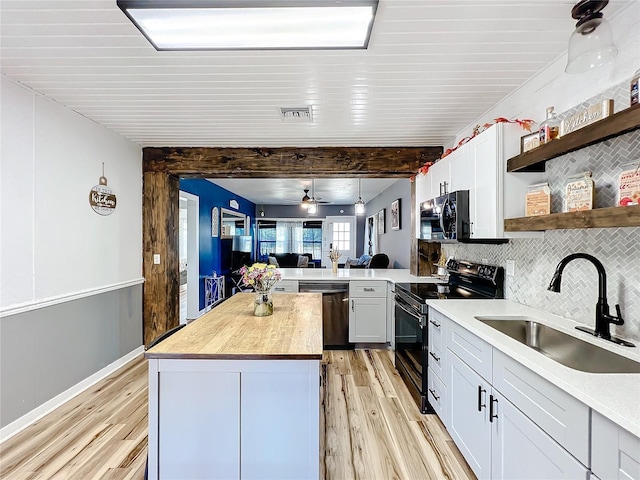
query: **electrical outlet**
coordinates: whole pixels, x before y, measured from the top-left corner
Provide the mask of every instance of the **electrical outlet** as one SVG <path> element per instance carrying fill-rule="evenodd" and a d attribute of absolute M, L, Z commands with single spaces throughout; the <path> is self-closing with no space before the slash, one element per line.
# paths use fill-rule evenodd
<path fill-rule="evenodd" d="M 513 260 L 507 260 L 506 263 L 506 272 L 507 276 L 514 276 L 515 274 L 515 261 Z"/>
<path fill-rule="evenodd" d="M 155 265 L 159 265 L 160 263 L 160 254 L 154 254 L 153 257 L 153 262 Z"/>

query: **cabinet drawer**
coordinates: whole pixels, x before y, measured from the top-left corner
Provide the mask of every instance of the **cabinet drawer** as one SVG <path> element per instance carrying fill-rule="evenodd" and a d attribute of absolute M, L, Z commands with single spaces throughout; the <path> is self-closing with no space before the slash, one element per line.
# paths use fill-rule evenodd
<path fill-rule="evenodd" d="M 446 387 L 435 372 L 429 367 L 428 374 L 428 398 L 429 402 L 445 426 L 449 423 L 446 418 L 446 393 L 447 395 Z"/>
<path fill-rule="evenodd" d="M 498 350 L 494 350 L 493 359 L 493 386 L 544 431 L 586 466 L 589 466 L 589 408 L 578 400 Z"/>
<path fill-rule="evenodd" d="M 387 290 L 386 281 L 349 281 L 349 297 L 369 297 L 386 298 Z"/>
<path fill-rule="evenodd" d="M 293 292 L 294 293 L 298 293 L 298 280 L 282 280 L 277 282 L 273 288 L 273 293 L 282 293 L 284 292 L 289 293 Z"/>
<path fill-rule="evenodd" d="M 428 329 L 429 327 L 429 345 L 436 345 L 442 352 L 445 332 L 447 325 L 450 321 L 447 317 L 430 307 L 428 316 L 429 320 Z"/>
<path fill-rule="evenodd" d="M 437 374 L 440 379 L 443 379 L 445 370 L 444 366 L 445 362 L 445 350 L 441 349 L 441 344 L 433 343 L 429 343 L 428 350 L 428 364 L 429 368 L 433 370 Z"/>
<path fill-rule="evenodd" d="M 459 325 L 454 322 L 450 322 L 447 334 L 447 347 L 484 379 L 490 382 L 492 381 L 492 349 L 491 345 Z"/>

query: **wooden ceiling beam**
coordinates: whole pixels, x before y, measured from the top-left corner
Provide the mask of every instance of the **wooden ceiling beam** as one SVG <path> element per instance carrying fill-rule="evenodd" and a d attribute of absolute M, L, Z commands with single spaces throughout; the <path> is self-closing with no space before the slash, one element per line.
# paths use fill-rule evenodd
<path fill-rule="evenodd" d="M 274 148 L 151 147 L 143 148 L 143 168 L 145 172 L 161 172 L 182 177 L 219 177 L 223 176 L 260 178 L 291 177 L 326 177 L 340 175 L 349 175 L 385 178 L 392 177 L 410 177 L 425 163 L 434 161 L 441 156 L 443 148 L 437 147 L 330 147 L 296 148 L 292 147 Z"/>

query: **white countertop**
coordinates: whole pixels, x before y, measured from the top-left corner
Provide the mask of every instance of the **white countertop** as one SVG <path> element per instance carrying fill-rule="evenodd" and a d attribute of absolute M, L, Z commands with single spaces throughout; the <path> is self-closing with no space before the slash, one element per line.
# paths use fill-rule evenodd
<path fill-rule="evenodd" d="M 281 273 L 283 279 L 292 280 L 327 281 L 344 280 L 342 281 L 355 280 L 382 280 L 397 283 L 403 282 L 428 283 L 442 282 L 443 278 L 438 276 L 428 277 L 420 277 L 411 275 L 409 269 L 338 269 L 337 273 L 333 273 L 331 268 L 277 268 Z"/>
<path fill-rule="evenodd" d="M 474 316 L 526 316 L 588 342 L 640 362 L 640 347 L 623 347 L 578 331 L 574 327 L 581 324 L 574 321 L 507 300 L 429 300 L 428 305 L 450 318 L 506 354 L 600 413 L 636 436 L 640 437 L 640 374 L 594 374 L 571 369 L 541 354 L 474 318 Z"/>

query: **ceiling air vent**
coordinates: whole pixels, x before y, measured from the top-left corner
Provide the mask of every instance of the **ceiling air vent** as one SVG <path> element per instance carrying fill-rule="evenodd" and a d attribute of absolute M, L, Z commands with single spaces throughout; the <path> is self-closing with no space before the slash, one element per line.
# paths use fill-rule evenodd
<path fill-rule="evenodd" d="M 281 118 L 284 122 L 288 122 L 309 123 L 313 121 L 312 114 L 312 109 L 310 105 L 305 107 L 280 107 L 280 112 Z"/>

